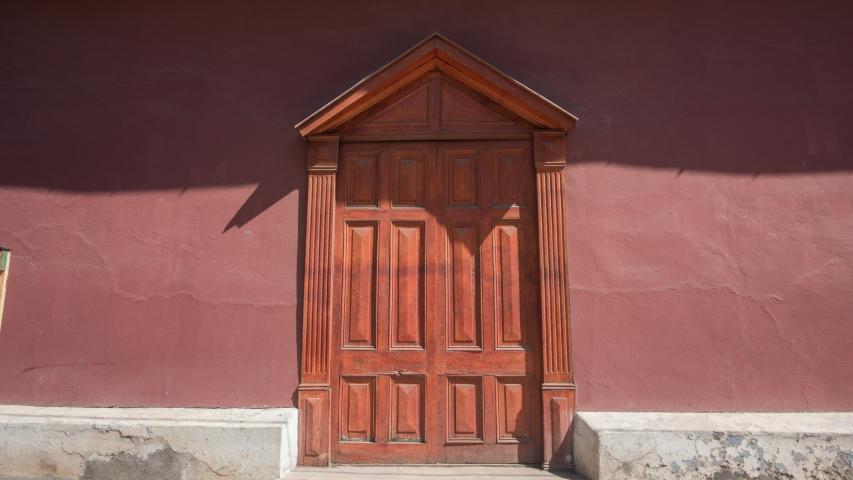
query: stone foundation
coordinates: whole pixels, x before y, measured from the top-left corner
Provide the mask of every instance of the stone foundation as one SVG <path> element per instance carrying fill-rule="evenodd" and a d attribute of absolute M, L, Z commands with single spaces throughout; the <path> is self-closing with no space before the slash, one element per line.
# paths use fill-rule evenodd
<path fill-rule="evenodd" d="M 591 480 L 652 479 L 774 480 L 780 479 L 829 480 L 853 480 L 853 413 L 646 413 L 586 412 L 577 415 L 574 426 L 574 458 L 577 471 Z"/>
<path fill-rule="evenodd" d="M 130 480 L 200 480 L 229 478 L 237 480 L 277 480 L 296 463 L 297 409 L 154 409 L 120 408 L 71 408 L 0 406 L 0 478 L 33 479 Z"/>
<path fill-rule="evenodd" d="M 0 406 L 0 478 L 82 480 L 200 480 L 230 478 L 241 480 L 277 480 L 294 465 L 296 456 L 297 413 L 295 409 L 188 409 L 74 408 Z M 574 460 L 577 471 L 591 480 L 654 479 L 773 480 L 777 479 L 832 480 L 853 480 L 853 413 L 739 413 L 735 414 L 579 412 L 574 424 Z"/>

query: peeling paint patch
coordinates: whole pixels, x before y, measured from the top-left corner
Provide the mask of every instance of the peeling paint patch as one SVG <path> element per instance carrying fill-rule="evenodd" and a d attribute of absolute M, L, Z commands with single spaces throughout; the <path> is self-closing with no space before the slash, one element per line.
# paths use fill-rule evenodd
<path fill-rule="evenodd" d="M 251 410 L 217 409 L 96 409 L 49 407 L 7 407 L 0 407 L 0 479 L 123 480 L 219 480 L 226 478 L 237 480 L 274 479 L 292 466 L 295 455 L 296 413 L 295 409 Z"/>
<path fill-rule="evenodd" d="M 580 412 L 576 421 L 587 433 L 582 437 L 575 436 L 575 458 L 578 471 L 593 480 L 632 480 L 636 479 L 661 480 L 853 480 L 853 413 L 740 414 L 637 413 L 621 412 Z"/>
<path fill-rule="evenodd" d="M 849 451 L 840 451 L 830 466 L 826 470 L 827 475 L 831 475 L 826 478 L 836 478 L 844 480 L 853 480 L 853 452 Z"/>
<path fill-rule="evenodd" d="M 186 472 L 190 460 L 189 455 L 178 453 L 167 447 L 149 454 L 144 458 L 122 452 L 105 460 L 91 460 L 86 462 L 84 473 L 80 480 L 113 480 L 117 479 L 136 480 L 148 480 L 152 479 L 167 480 L 182 480 L 186 478 Z"/>
<path fill-rule="evenodd" d="M 727 467 L 722 467 L 721 471 L 715 473 L 712 480 L 773 480 L 794 479 L 792 475 L 782 472 L 770 470 L 761 473 L 756 476 L 751 475 L 739 470 L 731 470 Z"/>

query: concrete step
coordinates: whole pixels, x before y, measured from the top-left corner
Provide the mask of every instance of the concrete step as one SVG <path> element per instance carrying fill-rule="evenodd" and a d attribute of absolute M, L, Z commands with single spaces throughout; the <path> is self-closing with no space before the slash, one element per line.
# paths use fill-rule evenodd
<path fill-rule="evenodd" d="M 506 466 L 476 465 L 414 465 L 410 466 L 339 466 L 328 468 L 308 468 L 300 467 L 286 474 L 284 478 L 288 480 L 369 480 L 377 479 L 412 480 L 441 479 L 466 480 L 506 479 L 521 480 L 568 479 L 577 480 L 583 480 L 583 477 L 567 472 L 552 472 L 544 471 L 538 468 L 513 465 Z"/>

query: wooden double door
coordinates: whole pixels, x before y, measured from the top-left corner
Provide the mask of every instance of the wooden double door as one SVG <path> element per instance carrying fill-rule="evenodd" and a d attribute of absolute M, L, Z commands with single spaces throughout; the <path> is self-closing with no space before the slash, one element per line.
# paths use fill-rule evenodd
<path fill-rule="evenodd" d="M 479 141 L 342 143 L 336 186 L 331 377 L 331 461 L 337 463 L 542 463 L 542 374 L 539 332 L 535 184 L 530 141 Z"/>

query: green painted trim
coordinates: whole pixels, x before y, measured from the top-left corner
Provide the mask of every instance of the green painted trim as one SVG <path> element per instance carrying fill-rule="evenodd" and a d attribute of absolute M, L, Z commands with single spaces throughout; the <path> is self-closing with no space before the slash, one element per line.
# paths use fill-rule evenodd
<path fill-rule="evenodd" d="M 6 250 L 0 250 L 0 272 L 5 272 L 7 267 L 10 251 Z"/>

